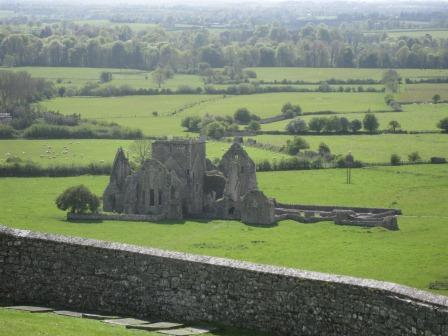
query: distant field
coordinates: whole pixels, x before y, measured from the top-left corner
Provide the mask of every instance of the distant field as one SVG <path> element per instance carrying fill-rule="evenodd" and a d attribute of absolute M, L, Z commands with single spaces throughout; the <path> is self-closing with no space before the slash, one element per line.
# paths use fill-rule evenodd
<path fill-rule="evenodd" d="M 18 157 L 24 160 L 31 160 L 45 166 L 58 164 L 69 165 L 73 164 L 78 165 L 86 165 L 90 163 L 112 163 L 118 148 L 121 147 L 128 153 L 133 140 L 73 140 L 67 139 L 65 140 L 0 140 L 0 163 L 4 163 L 7 158 L 11 156 Z M 285 154 L 281 154 L 257 148 L 248 147 L 244 148 L 255 162 L 259 162 L 263 160 L 267 160 L 272 161 L 290 157 Z M 206 143 L 207 155 L 211 160 L 221 158 L 230 145 L 230 143 L 218 142 L 210 142 Z"/>
<path fill-rule="evenodd" d="M 248 226 L 236 221 L 191 221 L 171 222 L 165 225 L 158 223 L 116 222 L 106 221 L 94 224 L 70 223 L 65 222 L 65 213 L 56 209 L 54 201 L 58 194 L 69 186 L 82 183 L 101 195 L 109 178 L 85 176 L 70 178 L 1 178 L 0 185 L 1 223 L 13 227 L 114 241 L 208 255 L 227 257 L 263 263 L 391 281 L 427 290 L 429 282 L 448 280 L 446 238 L 448 234 L 448 209 L 444 201 L 448 196 L 448 165 L 421 165 L 417 166 L 359 169 L 352 171 L 353 184 L 345 185 L 345 169 L 258 173 L 259 187 L 268 195 L 284 202 L 297 202 L 309 204 L 327 204 L 361 206 L 395 207 L 403 209 L 404 215 L 399 218 L 400 231 L 391 232 L 381 228 L 369 229 L 354 227 L 339 226 L 329 223 L 306 225 L 290 221 L 283 221 L 273 228 L 263 228 Z M 448 294 L 448 291 L 436 291 L 440 294 Z"/>
<path fill-rule="evenodd" d="M 403 105 L 404 112 L 397 112 L 375 113 L 376 116 L 380 124 L 380 129 L 390 129 L 389 123 L 391 120 L 395 120 L 399 122 L 403 130 L 441 130 L 437 128 L 437 123 L 443 118 L 448 116 L 448 104 L 411 104 L 407 105 Z M 285 130 L 286 125 L 292 120 L 285 120 L 277 122 L 262 125 L 262 130 L 270 131 L 275 130 Z M 350 113 L 337 115 L 339 117 L 345 117 L 350 120 L 357 119 L 362 120 L 366 113 Z M 314 117 L 317 117 L 314 115 L 308 115 L 299 117 L 307 122 Z M 332 117 L 328 115 L 324 117 Z"/>
<path fill-rule="evenodd" d="M 358 135 L 336 136 L 303 136 L 310 145 L 310 150 L 317 150 L 320 143 L 322 142 L 326 143 L 334 154 L 347 154 L 350 150 L 356 159 L 366 162 L 389 162 L 391 154 L 395 153 L 400 155 L 403 160 L 407 160 L 407 155 L 413 152 L 418 151 L 422 159 L 428 160 L 433 156 L 440 156 L 448 158 L 448 134 L 423 134 L 415 135 L 383 134 L 381 135 Z M 284 145 L 288 139 L 292 139 L 294 136 L 282 135 L 261 135 L 254 137 L 259 143 L 270 143 L 280 145 Z"/>
<path fill-rule="evenodd" d="M 434 30 L 426 29 L 422 29 L 408 30 L 402 29 L 404 30 L 394 30 L 384 31 L 388 34 L 387 35 L 394 38 L 398 38 L 402 36 L 417 38 L 426 36 L 428 34 L 432 36 L 432 38 L 438 39 L 443 38 L 445 39 L 448 38 L 448 29 L 444 30 L 440 30 L 436 29 Z"/>
<path fill-rule="evenodd" d="M 279 114 L 283 105 L 287 102 L 298 103 L 305 112 L 325 110 L 331 110 L 341 112 L 364 112 L 368 110 L 389 110 L 390 108 L 386 105 L 382 94 L 372 93 L 272 93 L 244 96 L 227 96 L 187 95 L 159 96 L 131 96 L 107 98 L 91 97 L 58 98 L 40 103 L 52 110 L 59 111 L 64 114 L 80 113 L 82 117 L 116 122 L 124 126 L 140 128 L 148 135 L 181 135 L 185 133 L 180 124 L 184 117 L 190 115 L 197 115 L 201 116 L 207 113 L 218 115 L 233 115 L 238 108 L 244 107 L 261 117 L 269 117 Z M 159 117 L 152 116 L 152 111 L 158 111 Z"/>
<path fill-rule="evenodd" d="M 34 77 L 44 78 L 54 82 L 57 86 L 72 87 L 81 87 L 89 82 L 98 83 L 102 71 L 112 72 L 112 81 L 101 85 L 105 86 L 110 85 L 120 86 L 121 85 L 127 85 L 133 88 L 156 88 L 157 86 L 153 81 L 151 77 L 151 72 L 139 70 L 131 69 L 101 68 L 51 67 L 16 67 L 12 68 L 0 68 L 0 70 L 27 71 Z M 176 89 L 182 85 L 187 85 L 193 87 L 203 87 L 204 84 L 200 76 L 193 75 L 175 74 L 173 78 L 167 80 L 162 86 L 164 88 Z"/>
<path fill-rule="evenodd" d="M 181 121 L 184 116 L 184 112 L 179 113 L 179 115 L 171 115 L 178 110 L 211 99 L 219 99 L 219 96 L 184 95 L 175 95 L 173 96 L 133 96 L 102 98 L 92 97 L 57 98 L 49 101 L 42 102 L 42 105 L 65 114 L 79 113 L 85 118 L 112 121 L 124 126 L 139 128 L 148 135 L 181 135 L 185 133 L 180 125 Z M 159 116 L 154 117 L 152 112 L 158 112 Z"/>
<path fill-rule="evenodd" d="M 249 68 L 256 72 L 257 76 L 256 80 L 273 81 L 275 80 L 280 81 L 284 79 L 291 80 L 300 80 L 312 82 L 318 82 L 327 80 L 332 78 L 344 80 L 351 79 L 373 79 L 380 80 L 385 69 L 342 68 L 283 68 L 279 67 L 275 68 L 265 68 L 259 67 L 257 68 Z M 407 78 L 427 78 L 444 76 L 444 77 L 448 76 L 448 69 L 396 69 L 400 76 Z"/>
<path fill-rule="evenodd" d="M 442 83 L 438 84 L 408 84 L 404 86 L 402 92 L 397 94 L 398 100 L 403 101 L 419 102 L 420 101 L 431 101 L 433 96 L 436 94 L 440 94 L 441 100 L 448 100 L 448 83 Z"/>

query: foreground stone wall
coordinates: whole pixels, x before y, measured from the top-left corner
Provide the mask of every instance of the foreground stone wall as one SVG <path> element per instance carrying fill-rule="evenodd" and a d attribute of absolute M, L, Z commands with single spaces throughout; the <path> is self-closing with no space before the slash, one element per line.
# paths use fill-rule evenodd
<path fill-rule="evenodd" d="M 210 321 L 267 332 L 275 335 L 448 335 L 448 298 L 390 283 L 290 269 L 203 256 L 199 256 L 79 238 L 75 238 L 11 229 L 0 226 L 0 300 L 2 304 L 21 304 L 30 303 L 54 307 L 126 315 L 189 321 Z"/>

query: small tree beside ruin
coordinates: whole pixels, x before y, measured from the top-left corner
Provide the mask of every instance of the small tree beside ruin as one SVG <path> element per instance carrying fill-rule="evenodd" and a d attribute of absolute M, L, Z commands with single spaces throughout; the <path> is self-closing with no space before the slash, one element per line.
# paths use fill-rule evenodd
<path fill-rule="evenodd" d="M 55 203 L 60 210 L 67 210 L 71 213 L 77 213 L 81 214 L 90 212 L 91 213 L 96 213 L 100 205 L 100 199 L 87 188 L 83 185 L 77 185 L 79 186 L 74 186 L 67 189 L 61 194 L 57 198 Z"/>

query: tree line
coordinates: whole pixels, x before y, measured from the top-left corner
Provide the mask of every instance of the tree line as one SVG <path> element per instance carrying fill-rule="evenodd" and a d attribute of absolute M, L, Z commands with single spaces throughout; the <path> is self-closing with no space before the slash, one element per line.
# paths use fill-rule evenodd
<path fill-rule="evenodd" d="M 316 25 L 311 23 L 299 29 L 290 29 L 278 24 L 260 25 L 238 29 L 225 30 L 218 33 L 208 29 L 201 28 L 172 32 L 160 26 L 148 27 L 142 30 L 134 31 L 128 25 L 106 27 L 102 26 L 56 23 L 28 33 L 17 33 L 6 30 L 0 34 L 0 63 L 5 66 L 58 66 L 132 68 L 152 70 L 158 68 L 168 68 L 178 72 L 195 73 L 205 66 L 216 68 L 231 66 L 236 68 L 253 67 L 350 67 L 377 68 L 448 68 L 448 39 L 437 39 L 430 36 L 390 38 L 384 33 L 373 33 L 365 34 L 349 26 L 329 27 L 323 24 Z"/>

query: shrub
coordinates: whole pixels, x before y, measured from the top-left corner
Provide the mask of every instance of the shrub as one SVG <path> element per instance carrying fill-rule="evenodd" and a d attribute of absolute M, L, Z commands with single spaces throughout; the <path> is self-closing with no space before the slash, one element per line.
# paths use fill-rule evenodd
<path fill-rule="evenodd" d="M 392 154 L 390 158 L 390 161 L 391 165 L 396 166 L 400 165 L 401 163 L 401 159 L 399 155 L 397 154 Z"/>
<path fill-rule="evenodd" d="M 243 124 L 245 125 L 249 123 L 251 119 L 251 115 L 250 111 L 246 108 L 240 108 L 235 112 L 234 117 L 234 118 L 239 124 Z"/>
<path fill-rule="evenodd" d="M 287 140 L 286 146 L 285 149 L 286 153 L 290 154 L 291 155 L 297 155 L 300 151 L 300 150 L 309 148 L 309 145 L 306 140 L 300 137 L 295 137 L 291 140 Z"/>
<path fill-rule="evenodd" d="M 68 210 L 72 213 L 83 213 L 90 212 L 92 213 L 97 212 L 100 204 L 99 198 L 83 185 L 78 185 L 67 189 L 56 199 L 56 203 L 57 207 L 61 210 Z"/>
<path fill-rule="evenodd" d="M 189 131 L 192 132 L 196 132 L 200 130 L 200 125 L 202 120 L 200 117 L 196 116 L 189 116 L 185 118 L 184 118 L 181 123 L 181 126 L 185 128 Z"/>
<path fill-rule="evenodd" d="M 260 128 L 260 124 L 259 122 L 255 120 L 251 120 L 246 128 L 248 130 L 252 131 L 256 131 L 260 130 L 261 126 Z"/>
<path fill-rule="evenodd" d="M 15 132 L 13 128 L 12 127 L 8 125 L 4 125 L 0 124 L 0 139 L 9 139 L 14 137 Z"/>
<path fill-rule="evenodd" d="M 435 94 L 432 98 L 433 103 L 436 104 L 440 102 L 441 98 L 442 97 L 438 94 Z"/>
<path fill-rule="evenodd" d="M 293 118 L 297 116 L 302 114 L 302 111 L 300 106 L 298 105 L 294 105 L 289 102 L 285 104 L 282 107 L 281 111 L 285 118 Z"/>
<path fill-rule="evenodd" d="M 408 155 L 408 158 L 411 163 L 412 162 L 416 162 L 421 161 L 421 158 L 418 152 L 413 152 Z"/>
<path fill-rule="evenodd" d="M 445 132 L 448 133 L 448 117 L 446 117 L 442 119 L 438 122 L 437 127 L 441 129 Z"/>
<path fill-rule="evenodd" d="M 210 123 L 205 127 L 205 134 L 210 137 L 214 139 L 218 139 L 222 138 L 225 134 L 226 133 L 226 129 L 225 125 L 221 122 L 217 121 L 214 121 Z"/>
<path fill-rule="evenodd" d="M 308 127 L 305 121 L 301 119 L 297 118 L 295 118 L 288 123 L 285 129 L 290 133 L 293 134 L 299 134 L 303 133 L 307 131 Z"/>

